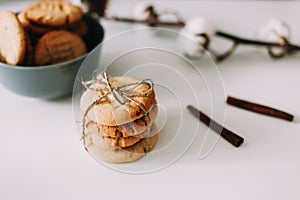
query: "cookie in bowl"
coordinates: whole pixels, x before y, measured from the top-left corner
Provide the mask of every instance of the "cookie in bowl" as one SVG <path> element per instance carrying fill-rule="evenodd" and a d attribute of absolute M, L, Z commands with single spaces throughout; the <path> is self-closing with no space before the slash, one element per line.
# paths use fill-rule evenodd
<path fill-rule="evenodd" d="M 66 1 L 56 0 L 47 0 L 45 1 L 38 1 L 31 4 L 24 10 L 24 15 L 31 23 L 42 26 L 59 27 L 70 25 L 74 24 L 81 20 L 83 13 L 80 7 L 76 6 L 71 3 Z"/>
<path fill-rule="evenodd" d="M 83 40 L 77 35 L 73 33 L 66 31 L 50 31 L 44 35 L 39 39 L 37 44 L 35 48 L 35 53 L 34 58 L 35 64 L 40 65 L 47 65 L 59 63 L 74 59 L 83 55 L 87 52 L 86 46 Z"/>
<path fill-rule="evenodd" d="M 16 16 L 13 12 L 9 11 L 5 11 L 1 13 L 0 14 L 0 58 L 1 62 L 4 62 L 8 64 L 15 65 L 21 64 L 25 58 L 26 50 L 27 36 Z"/>

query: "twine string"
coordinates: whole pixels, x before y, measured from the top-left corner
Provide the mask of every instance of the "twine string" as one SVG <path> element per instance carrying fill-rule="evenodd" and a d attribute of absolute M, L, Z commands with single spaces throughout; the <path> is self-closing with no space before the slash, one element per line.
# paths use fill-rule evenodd
<path fill-rule="evenodd" d="M 131 83 L 118 86 L 114 86 L 111 84 L 109 75 L 106 70 L 101 76 L 96 76 L 96 78 L 88 81 L 81 81 L 82 85 L 88 90 L 96 92 L 103 92 L 105 88 L 109 90 L 100 96 L 91 104 L 87 108 L 83 114 L 82 125 L 82 135 L 81 139 L 83 142 L 85 148 L 87 151 L 85 138 L 86 124 L 86 119 L 88 114 L 95 105 L 100 104 L 102 100 L 112 94 L 113 99 L 117 101 L 120 105 L 124 105 L 131 102 L 138 106 L 143 113 L 145 118 L 145 122 L 147 127 L 147 131 L 149 131 L 149 119 L 146 108 L 142 104 L 132 98 L 137 97 L 145 97 L 150 94 L 153 90 L 153 82 L 149 79 L 144 79 L 138 82 Z M 146 85 L 149 87 L 146 91 L 142 91 L 138 93 L 133 91 L 138 87 L 142 85 Z"/>

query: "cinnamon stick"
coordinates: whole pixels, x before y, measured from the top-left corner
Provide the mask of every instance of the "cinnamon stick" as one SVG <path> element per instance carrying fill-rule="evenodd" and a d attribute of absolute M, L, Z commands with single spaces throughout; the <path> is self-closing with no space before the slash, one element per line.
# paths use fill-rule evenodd
<path fill-rule="evenodd" d="M 251 102 L 239 99 L 234 97 L 228 96 L 227 101 L 228 104 L 244 109 L 250 111 L 266 115 L 277 118 L 283 119 L 289 121 L 293 121 L 294 116 L 286 112 L 267 106 Z"/>
<path fill-rule="evenodd" d="M 190 105 L 187 106 L 188 110 L 202 122 L 211 128 L 211 129 L 220 134 L 220 136 L 226 140 L 233 145 L 233 146 L 238 147 L 244 142 L 244 138 L 227 129 L 211 119 L 206 115 L 202 112 L 194 107 Z"/>

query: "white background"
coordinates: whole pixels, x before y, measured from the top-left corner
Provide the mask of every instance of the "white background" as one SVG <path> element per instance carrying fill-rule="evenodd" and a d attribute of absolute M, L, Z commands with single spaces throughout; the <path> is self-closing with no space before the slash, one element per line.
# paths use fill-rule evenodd
<path fill-rule="evenodd" d="M 114 171 L 98 163 L 84 151 L 74 127 L 71 98 L 67 98 L 49 101 L 27 98 L 14 94 L 0 86 L 0 199 L 27 199 L 153 199 L 228 199 L 232 200 L 243 199 L 247 200 L 260 199 L 286 199 L 293 200 L 300 199 L 300 154 L 300 100 L 299 90 L 300 80 L 300 55 L 276 61 L 270 59 L 264 51 L 251 48 L 241 48 L 236 54 L 225 62 L 218 65 L 222 76 L 227 94 L 259 102 L 285 110 L 295 115 L 295 119 L 292 123 L 244 111 L 230 106 L 226 106 L 227 112 L 225 123 L 227 127 L 244 136 L 247 141 L 239 148 L 234 148 L 224 140 L 220 140 L 211 154 L 203 160 L 198 160 L 197 157 L 200 141 L 196 141 L 187 153 L 173 165 L 165 169 L 154 173 L 139 175 L 126 174 Z M 229 31 L 238 35 L 253 36 L 255 29 L 272 16 L 276 16 L 288 22 L 292 30 L 292 40 L 300 45 L 300 33 L 299 18 L 300 2 L 296 1 L 271 2 L 249 1 L 243 2 L 239 1 L 160 1 L 155 3 L 162 7 L 178 8 L 186 19 L 197 14 L 206 16 L 213 20 L 220 29 Z M 112 1 L 111 7 L 118 13 L 128 15 L 136 2 Z M 129 25 L 121 25 L 104 22 L 107 37 L 133 27 Z M 0 10 L 11 9 L 16 11 L 21 9 L 28 3 L 23 1 L 16 1 L 4 2 L 0 1 Z"/>

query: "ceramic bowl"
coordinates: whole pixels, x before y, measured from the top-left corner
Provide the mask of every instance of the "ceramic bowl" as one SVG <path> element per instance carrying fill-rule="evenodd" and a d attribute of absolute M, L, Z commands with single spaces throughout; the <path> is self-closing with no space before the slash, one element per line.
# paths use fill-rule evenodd
<path fill-rule="evenodd" d="M 98 20 L 87 14 L 86 13 L 83 17 L 89 28 L 89 32 L 83 39 L 87 45 L 88 53 L 78 58 L 65 62 L 57 64 L 44 66 L 13 66 L 0 62 L 0 83 L 9 90 L 15 93 L 25 96 L 44 99 L 51 99 L 71 95 L 75 78 L 80 67 L 87 55 L 93 54 L 93 58 L 99 60 L 100 52 L 100 44 L 103 40 L 104 36 L 104 30 Z M 87 69 L 89 74 L 98 67 L 94 65 Z M 96 60 L 93 62 L 97 64 Z"/>

